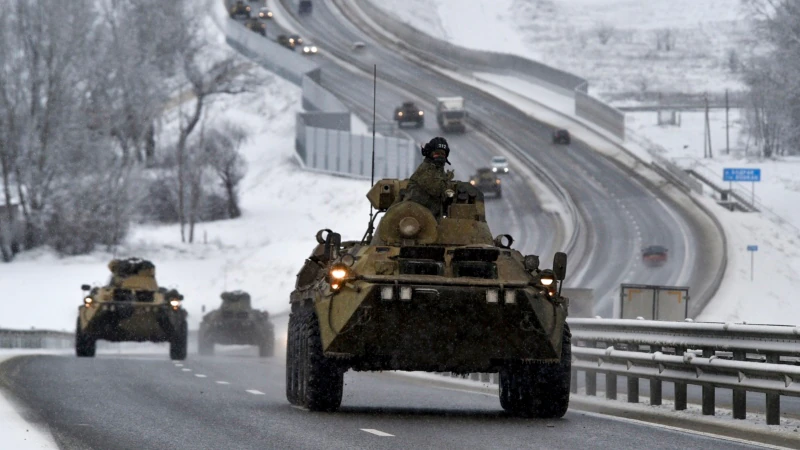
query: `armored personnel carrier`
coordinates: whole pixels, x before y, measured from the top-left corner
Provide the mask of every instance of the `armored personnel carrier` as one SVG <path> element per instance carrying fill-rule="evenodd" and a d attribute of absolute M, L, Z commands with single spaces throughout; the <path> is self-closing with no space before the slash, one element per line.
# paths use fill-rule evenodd
<path fill-rule="evenodd" d="M 97 339 L 115 342 L 130 341 L 170 342 L 170 359 L 183 360 L 187 356 L 187 312 L 181 307 L 183 296 L 177 291 L 158 287 L 155 276 L 155 267 L 152 262 L 136 258 L 112 260 L 108 266 L 112 275 L 107 285 L 95 287 L 85 284 L 81 287 L 86 293 L 79 311 L 76 328 L 76 355 L 80 357 L 94 357 Z"/>
<path fill-rule="evenodd" d="M 253 309 L 251 305 L 251 296 L 246 292 L 237 290 L 221 293 L 222 304 L 219 308 L 205 314 L 201 323 L 198 338 L 198 347 L 200 355 L 208 355 L 213 354 L 215 344 L 232 345 L 255 345 L 259 347 L 259 356 L 264 357 L 273 356 L 275 339 L 274 332 L 274 327 L 267 312 Z"/>
<path fill-rule="evenodd" d="M 571 360 L 570 332 L 566 323 L 568 300 L 560 295 L 560 286 L 566 271 L 566 254 L 556 253 L 552 269 L 540 269 L 538 255 L 524 255 L 510 247 L 514 239 L 505 234 L 493 238 L 486 220 L 483 193 L 466 182 L 450 181 L 443 197 L 444 216 L 438 221 L 422 204 L 400 200 L 409 180 L 384 179 L 375 184 L 367 196 L 373 207 L 383 214 L 375 231 L 371 222 L 363 240 L 342 242 L 339 234 L 324 229 L 317 233 L 318 244 L 298 274 L 292 297 L 287 346 L 286 394 L 289 402 L 314 410 L 333 411 L 341 405 L 344 372 L 351 369 L 361 371 L 397 370 L 465 373 L 480 372 L 500 372 L 500 406 L 517 416 L 554 418 L 563 416 L 568 409 Z"/>

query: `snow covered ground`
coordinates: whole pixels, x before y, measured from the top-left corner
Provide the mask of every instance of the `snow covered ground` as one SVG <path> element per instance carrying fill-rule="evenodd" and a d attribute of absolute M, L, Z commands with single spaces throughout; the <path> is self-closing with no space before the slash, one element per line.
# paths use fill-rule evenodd
<path fill-rule="evenodd" d="M 296 273 L 316 244 L 314 236 L 319 229 L 330 228 L 341 233 L 344 239 L 359 239 L 368 224 L 369 204 L 365 197 L 370 182 L 309 173 L 302 170 L 294 160 L 294 132 L 295 114 L 301 110 L 301 92 L 297 87 L 255 66 L 252 70 L 263 79 L 249 94 L 218 97 L 209 107 L 204 126 L 209 127 L 216 121 L 230 121 L 246 127 L 251 134 L 242 151 L 248 163 L 248 171 L 240 190 L 243 215 L 240 219 L 197 224 L 194 244 L 181 244 L 178 225 L 135 225 L 125 244 L 116 250 L 116 257 L 138 256 L 152 260 L 156 265 L 157 280 L 163 285 L 178 288 L 185 296 L 184 306 L 189 312 L 190 328 L 197 328 L 201 315 L 201 305 L 214 309 L 221 301 L 218 295 L 225 290 L 242 289 L 251 293 L 254 307 L 264 309 L 274 314 L 288 309 L 290 293 L 294 286 Z M 101 250 L 86 256 L 61 258 L 45 248 L 20 254 L 13 263 L 0 266 L 0 291 L 5 294 L 0 306 L 0 328 L 73 330 L 82 296 L 80 284 L 105 282 L 109 275 L 107 263 L 115 255 Z"/>
<path fill-rule="evenodd" d="M 694 169 L 722 188 L 727 188 L 730 184 L 723 181 L 723 168 L 760 168 L 762 181 L 757 183 L 733 183 L 733 188 L 749 199 L 754 185 L 756 200 L 763 212 L 759 214 L 730 212 L 717 206 L 710 196 L 703 199 L 723 223 L 728 241 L 729 262 L 723 285 L 699 320 L 746 321 L 753 323 L 800 324 L 800 304 L 793 300 L 800 289 L 800 207 L 800 157 L 787 157 L 765 160 L 758 158 L 753 144 L 743 131 L 741 112 L 733 109 L 729 115 L 730 133 L 726 139 L 725 110 L 712 110 L 709 115 L 713 158 L 703 158 L 704 113 L 700 111 L 682 111 L 680 126 L 658 126 L 655 112 L 627 113 L 628 125 L 649 149 L 678 163 L 681 167 Z M 758 251 L 751 255 L 747 249 L 747 245 L 758 245 Z M 726 154 L 726 140 L 730 142 L 730 154 Z M 711 195 L 714 191 L 704 186 L 704 193 Z M 754 274 L 751 282 L 751 256 Z"/>
<path fill-rule="evenodd" d="M 744 56 L 743 42 L 749 34 L 741 3 L 732 0 L 484 0 L 372 0 L 375 4 L 406 22 L 431 35 L 464 47 L 516 54 L 574 73 L 589 80 L 590 93 L 605 98 L 619 98 L 615 94 L 641 95 L 656 92 L 721 92 L 726 88 L 741 90 L 736 61 Z M 668 41 L 672 49 L 666 51 L 663 46 Z M 601 35 L 609 38 L 604 45 Z"/>

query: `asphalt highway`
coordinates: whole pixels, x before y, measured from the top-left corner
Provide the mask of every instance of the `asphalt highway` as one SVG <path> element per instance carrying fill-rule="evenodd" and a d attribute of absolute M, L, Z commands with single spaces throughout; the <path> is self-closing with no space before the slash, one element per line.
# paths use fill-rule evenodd
<path fill-rule="evenodd" d="M 594 449 L 670 449 L 681 448 L 732 449 L 756 447 L 702 435 L 572 411 L 560 420 L 531 420 L 512 417 L 503 412 L 495 395 L 431 386 L 426 382 L 384 374 L 348 372 L 341 411 L 334 413 L 312 413 L 289 405 L 284 396 L 284 364 L 281 356 L 263 359 L 256 357 L 256 349 L 238 349 L 234 352 L 221 352 L 213 357 L 192 356 L 182 363 L 174 363 L 164 354 L 101 355 L 93 359 L 79 359 L 73 356 L 28 356 L 15 358 L 0 364 L 0 387 L 9 390 L 27 409 L 27 417 L 47 425 L 61 447 L 67 449 L 345 449 L 430 448 L 442 449 L 491 448 L 575 449 L 589 446 Z"/>

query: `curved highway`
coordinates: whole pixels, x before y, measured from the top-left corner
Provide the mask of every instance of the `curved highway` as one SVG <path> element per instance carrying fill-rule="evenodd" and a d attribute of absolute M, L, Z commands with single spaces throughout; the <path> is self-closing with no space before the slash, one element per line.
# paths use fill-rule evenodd
<path fill-rule="evenodd" d="M 675 205 L 668 198 L 659 198 L 657 188 L 577 140 L 567 147 L 553 145 L 550 140 L 551 127 L 535 120 L 509 105 L 479 90 L 458 84 L 438 72 L 405 58 L 400 50 L 383 48 L 384 44 L 350 23 L 330 2 L 316 2 L 313 14 L 300 18 L 292 17 L 293 26 L 319 46 L 322 52 L 336 57 L 323 63 L 323 85 L 337 95 L 343 95 L 371 109 L 372 92 L 369 85 L 359 81 L 358 75 L 336 63 L 341 61 L 370 73 L 373 64 L 378 64 L 379 76 L 405 91 L 405 95 L 395 97 L 394 90 L 382 89 L 378 97 L 391 90 L 380 107 L 387 115 L 404 99 L 412 98 L 431 108 L 431 101 L 437 96 L 460 95 L 465 97 L 471 118 L 505 138 L 508 146 L 502 150 L 528 165 L 534 165 L 546 170 L 571 197 L 578 209 L 582 223 L 568 273 L 568 285 L 593 288 L 598 303 L 596 313 L 609 318 L 612 313 L 612 304 L 620 283 L 627 282 L 667 285 L 689 285 L 702 303 L 717 264 L 703 248 L 707 243 L 703 235 L 709 231 L 700 220 Z M 658 269 L 647 268 L 641 262 L 640 247 L 654 244 L 664 245 L 670 249 L 670 261 Z M 552 228 L 544 228 L 538 223 L 528 221 L 517 224 L 523 227 L 512 232 L 515 236 L 535 235 L 527 241 L 540 245 L 551 240 Z M 473 157 L 473 153 L 463 152 L 472 133 L 467 133 L 463 138 L 447 135 L 448 139 L 455 139 L 453 161 Z M 529 209 L 530 197 L 522 193 L 523 202 L 511 204 L 511 209 Z M 419 140 L 426 140 L 439 130 L 429 126 L 425 133 L 412 133 Z M 365 41 L 368 50 L 354 53 L 351 48 L 354 41 Z M 529 250 L 542 256 L 545 264 L 550 253 L 540 246 Z M 489 160 L 485 151 L 475 165 L 485 165 Z"/>

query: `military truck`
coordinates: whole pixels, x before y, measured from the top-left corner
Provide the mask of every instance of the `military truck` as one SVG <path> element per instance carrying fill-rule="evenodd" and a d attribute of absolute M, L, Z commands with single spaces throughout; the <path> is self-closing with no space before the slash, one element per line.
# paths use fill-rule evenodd
<path fill-rule="evenodd" d="M 219 308 L 205 314 L 201 323 L 198 338 L 198 348 L 201 355 L 213 355 L 215 344 L 232 345 L 254 345 L 259 347 L 259 357 L 266 357 L 273 356 L 275 339 L 274 332 L 274 327 L 267 312 L 251 308 L 251 296 L 246 292 L 238 290 L 221 293 L 222 304 Z"/>
<path fill-rule="evenodd" d="M 437 100 L 437 122 L 442 131 L 447 132 L 460 132 L 462 133 L 466 131 L 466 120 L 467 114 L 465 108 L 464 97 L 439 97 Z"/>
<path fill-rule="evenodd" d="M 295 50 L 295 44 L 296 46 L 295 40 L 284 34 L 280 34 L 276 39 L 277 43 L 293 51 Z"/>
<path fill-rule="evenodd" d="M 187 356 L 187 312 L 182 307 L 183 296 L 177 290 L 158 287 L 155 276 L 155 267 L 152 262 L 137 258 L 113 259 L 108 266 L 112 276 L 105 286 L 92 287 L 86 284 L 82 285 L 82 290 L 86 292 L 80 307 L 76 327 L 76 356 L 81 357 L 95 357 L 96 343 L 100 339 L 114 342 L 131 341 L 170 342 L 170 359 L 183 360 Z"/>
<path fill-rule="evenodd" d="M 397 123 L 399 127 L 406 123 L 410 123 L 414 124 L 416 128 L 420 128 L 424 127 L 424 111 L 418 107 L 413 101 L 406 101 L 394 110 L 394 119 Z"/>
<path fill-rule="evenodd" d="M 235 4 L 230 7 L 230 17 L 235 19 L 236 17 L 243 18 L 250 18 L 251 14 L 251 7 L 240 0 L 237 0 Z"/>
<path fill-rule="evenodd" d="M 470 180 L 470 184 L 474 186 L 483 193 L 489 193 L 493 194 L 498 198 L 502 197 L 502 189 L 501 180 L 493 170 L 489 168 L 479 168 Z"/>
<path fill-rule="evenodd" d="M 552 269 L 540 269 L 538 255 L 524 255 L 510 247 L 514 240 L 508 235 L 491 236 L 481 192 L 468 183 L 449 180 L 443 199 L 444 216 L 438 221 L 427 207 L 401 198 L 409 180 L 382 179 L 372 187 L 367 196 L 371 204 L 382 216 L 375 230 L 372 219 L 362 240 L 342 242 L 339 234 L 327 229 L 317 232 L 317 245 L 297 275 L 295 288 L 290 297 L 291 310 L 287 342 L 286 393 L 289 402 L 316 411 L 334 411 L 340 406 L 343 392 L 343 375 L 347 370 L 368 371 L 396 370 L 450 372 L 457 373 L 500 372 L 500 405 L 513 414 L 528 417 L 562 417 L 568 409 L 571 360 L 570 332 L 566 322 L 568 299 L 560 295 L 560 286 L 566 271 L 566 254 L 556 253 Z"/>
<path fill-rule="evenodd" d="M 245 23 L 245 27 L 254 32 L 261 34 L 262 36 L 266 36 L 266 24 L 257 18 L 253 17 L 248 19 Z"/>

